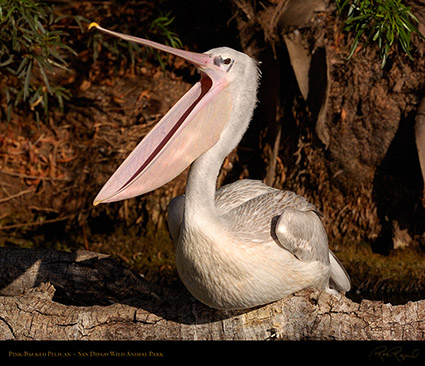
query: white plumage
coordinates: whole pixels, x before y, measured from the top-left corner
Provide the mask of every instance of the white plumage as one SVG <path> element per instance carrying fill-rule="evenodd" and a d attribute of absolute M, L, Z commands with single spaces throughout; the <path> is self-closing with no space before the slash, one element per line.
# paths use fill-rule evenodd
<path fill-rule="evenodd" d="M 201 55 L 172 48 L 149 41 L 109 31 L 95 25 L 106 33 L 166 51 L 191 61 L 199 68 L 201 79 L 167 114 L 137 147 L 105 185 L 96 198 L 95 203 L 116 201 L 148 192 L 172 179 L 191 164 L 184 196 L 177 197 L 170 203 L 168 214 L 170 232 L 176 244 L 176 265 L 181 279 L 193 296 L 211 307 L 222 309 L 244 309 L 272 302 L 304 288 L 314 287 L 331 291 L 349 291 L 350 281 L 343 267 L 329 249 L 327 236 L 316 207 L 295 193 L 276 189 L 254 180 L 241 180 L 216 190 L 216 182 L 223 160 L 237 145 L 247 129 L 257 102 L 256 98 L 259 76 L 256 62 L 245 54 L 225 47 L 213 49 Z"/>

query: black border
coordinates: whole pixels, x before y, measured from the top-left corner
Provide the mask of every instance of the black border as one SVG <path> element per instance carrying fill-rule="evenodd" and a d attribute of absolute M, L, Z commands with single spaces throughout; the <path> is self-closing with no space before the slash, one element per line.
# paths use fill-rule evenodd
<path fill-rule="evenodd" d="M 425 364 L 425 341 L 419 341 L 280 341 L 275 341 L 119 341 L 115 342 L 105 341 L 6 341 L 0 342 L 0 361 L 7 361 L 6 365 L 18 361 L 52 361 L 69 360 L 87 362 L 98 360 L 125 362 L 126 363 L 135 361 L 142 365 L 151 364 L 178 362 L 204 364 L 210 362 L 226 363 L 232 361 L 263 365 L 270 363 L 281 365 L 292 364 L 301 364 L 324 361 L 328 365 L 339 364 L 353 364 L 357 362 L 376 365 L 385 364 Z"/>

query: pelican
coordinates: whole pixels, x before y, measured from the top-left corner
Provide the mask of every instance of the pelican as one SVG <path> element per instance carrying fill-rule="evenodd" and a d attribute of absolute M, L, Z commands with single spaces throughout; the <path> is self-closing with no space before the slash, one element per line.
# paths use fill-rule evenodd
<path fill-rule="evenodd" d="M 94 204 L 123 200 L 155 190 L 173 179 L 190 166 L 184 195 L 173 198 L 168 209 L 168 225 L 175 244 L 177 272 L 188 291 L 197 299 L 210 307 L 218 309 L 247 309 L 271 303 L 305 288 L 316 288 L 335 293 L 350 291 L 350 280 L 342 265 L 329 249 L 327 235 L 316 207 L 294 192 L 278 190 L 255 180 L 242 180 L 216 189 L 218 175 L 225 157 L 236 147 L 247 129 L 257 102 L 257 91 L 260 75 L 257 62 L 247 55 L 226 47 L 215 48 L 201 54 L 174 48 L 148 40 L 107 30 L 96 23 L 92 25 L 104 33 L 179 56 L 195 65 L 200 73 L 200 80 L 192 87 L 145 137 L 110 178 L 95 198 Z"/>

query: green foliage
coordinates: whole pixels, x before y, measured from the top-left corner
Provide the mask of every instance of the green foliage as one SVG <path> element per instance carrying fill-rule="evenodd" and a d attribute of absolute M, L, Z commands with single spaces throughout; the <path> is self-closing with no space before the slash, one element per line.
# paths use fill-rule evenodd
<path fill-rule="evenodd" d="M 175 18 L 176 17 L 171 17 L 171 13 L 169 12 L 167 13 L 163 13 L 155 19 L 152 22 L 150 26 L 150 33 L 153 34 L 158 35 L 164 39 L 166 44 L 172 47 L 177 48 L 182 48 L 182 43 L 177 34 L 170 29 L 170 27 Z"/>
<path fill-rule="evenodd" d="M 96 61 L 100 54 L 104 57 L 110 57 L 118 68 L 123 66 L 122 61 L 129 60 L 134 67 L 136 59 L 146 55 L 146 48 L 141 47 L 134 43 L 124 41 L 111 37 L 106 37 L 99 32 L 87 32 L 87 27 L 90 21 L 81 15 L 58 16 L 53 8 L 41 0 L 0 0 L 0 92 L 7 102 L 7 122 L 10 122 L 12 110 L 19 108 L 34 113 L 37 123 L 41 120 L 47 121 L 52 108 L 63 108 L 65 102 L 71 98 L 73 91 L 61 85 L 60 70 L 67 70 L 73 67 L 70 63 L 70 56 L 78 54 L 73 49 L 90 49 L 92 53 L 92 60 Z M 163 13 L 158 10 L 148 13 L 145 22 L 151 26 L 143 31 L 174 47 L 181 47 L 181 42 L 177 34 L 171 30 L 171 24 L 175 18 L 168 13 Z M 116 28 L 119 23 L 119 31 L 131 33 L 126 15 L 118 11 L 101 22 L 103 26 Z M 70 29 L 70 22 L 78 25 L 80 32 L 66 33 L 62 29 Z M 162 68 L 165 68 L 164 63 L 159 53 L 155 53 Z M 95 13 L 104 11 L 104 6 L 93 7 Z"/>
<path fill-rule="evenodd" d="M 17 107 L 23 103 L 27 105 L 35 114 L 37 121 L 39 120 L 41 111 L 47 118 L 49 111 L 49 96 L 53 96 L 61 107 L 63 107 L 63 101 L 69 99 L 70 93 L 66 88 L 51 83 L 51 76 L 55 68 L 67 69 L 66 55 L 74 52 L 71 48 L 62 42 L 62 37 L 67 34 L 53 27 L 61 19 L 54 16 L 51 7 L 41 2 L 30 0 L 0 0 L 0 23 L 1 27 L 0 40 L 0 73 L 7 78 L 7 84 L 2 91 L 6 96 L 8 107 L 8 123 L 10 119 L 12 107 Z"/>
<path fill-rule="evenodd" d="M 130 62 L 134 67 L 135 60 L 139 57 L 143 57 L 146 53 L 153 52 L 157 59 L 162 69 L 165 69 L 165 64 L 163 58 L 165 54 L 149 48 L 141 47 L 135 43 L 122 40 L 117 38 L 106 36 L 102 33 L 93 31 L 88 41 L 88 45 L 92 50 L 94 62 L 99 57 L 99 53 L 103 50 L 109 52 L 116 60 L 118 65 L 121 59 L 130 58 Z M 150 27 L 144 31 L 148 34 L 143 37 L 148 38 L 151 36 L 155 37 L 159 42 L 163 42 L 173 47 L 178 48 L 182 48 L 182 43 L 178 35 L 170 29 L 174 19 L 169 13 L 159 13 L 161 14 L 150 22 Z M 100 22 L 103 27 L 111 29 L 117 28 L 115 22 L 109 19 L 105 22 L 106 19 Z M 125 24 L 119 24 L 117 31 L 123 33 L 132 33 Z M 88 24 L 90 20 L 82 20 Z"/>
<path fill-rule="evenodd" d="M 167 14 L 162 14 L 153 21 L 150 26 L 150 34 L 157 35 L 164 39 L 166 44 L 172 47 L 177 48 L 182 48 L 182 43 L 178 36 L 175 32 L 171 31 L 170 26 L 173 21 L 174 21 L 174 17 L 171 17 L 170 13 L 165 13 Z M 161 53 L 157 53 L 157 57 L 158 61 L 164 70 L 165 66 L 161 57 Z"/>
<path fill-rule="evenodd" d="M 411 8 L 403 4 L 401 0 L 336 0 L 337 6 L 340 13 L 346 11 L 345 30 L 354 34 L 354 40 L 349 54 L 348 59 L 352 57 L 360 41 L 364 41 L 364 47 L 370 42 L 377 42 L 379 48 L 382 61 L 381 67 L 385 66 L 388 56 L 390 50 L 396 39 L 410 59 L 413 59 L 411 52 L 411 36 L 413 32 L 423 38 L 424 38 L 417 28 L 414 24 L 419 21 L 411 11 Z"/>

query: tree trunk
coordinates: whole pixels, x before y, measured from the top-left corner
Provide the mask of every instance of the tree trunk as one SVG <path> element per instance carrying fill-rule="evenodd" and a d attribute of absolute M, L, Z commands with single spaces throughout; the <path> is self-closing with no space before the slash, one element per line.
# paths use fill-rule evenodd
<path fill-rule="evenodd" d="M 245 311 L 222 311 L 211 309 L 196 301 L 185 291 L 178 292 L 151 284 L 107 256 L 90 252 L 80 251 L 73 253 L 39 250 L 0 248 L 0 339 L 6 340 L 241 340 L 425 340 L 425 301 L 410 302 L 404 305 L 394 306 L 380 302 L 364 300 L 356 304 L 342 295 L 333 295 L 314 289 L 307 289 L 272 304 Z"/>
<path fill-rule="evenodd" d="M 416 114 L 415 125 L 415 139 L 421 171 L 424 184 L 422 200 L 423 205 L 425 206 L 425 98 L 422 98 L 417 110 Z"/>

